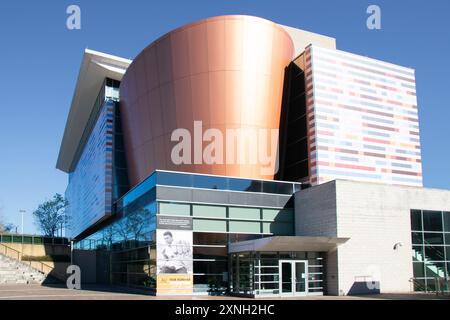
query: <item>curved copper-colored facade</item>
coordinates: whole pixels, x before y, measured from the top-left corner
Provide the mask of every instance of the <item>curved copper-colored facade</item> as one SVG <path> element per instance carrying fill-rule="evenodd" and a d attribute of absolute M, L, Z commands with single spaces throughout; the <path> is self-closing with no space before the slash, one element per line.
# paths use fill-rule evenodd
<path fill-rule="evenodd" d="M 293 58 L 294 48 L 290 36 L 279 26 L 271 21 L 249 16 L 230 15 L 205 19 L 185 26 L 168 33 L 143 50 L 134 60 L 123 77 L 121 85 L 121 113 L 130 182 L 132 187 L 147 177 L 156 169 L 171 170 L 252 178 L 272 179 L 274 174 L 264 175 L 260 164 L 189 164 L 175 165 L 171 159 L 172 148 L 179 142 L 171 142 L 171 133 L 178 128 L 187 128 L 193 135 L 193 121 L 203 121 L 203 132 L 209 128 L 219 129 L 225 135 L 226 128 L 278 129 L 279 125 L 284 75 L 284 69 Z"/>

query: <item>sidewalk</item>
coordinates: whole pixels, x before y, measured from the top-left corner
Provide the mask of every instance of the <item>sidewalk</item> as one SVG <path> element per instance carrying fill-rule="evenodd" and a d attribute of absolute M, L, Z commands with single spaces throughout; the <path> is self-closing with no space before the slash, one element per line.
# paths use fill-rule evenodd
<path fill-rule="evenodd" d="M 185 296 L 159 297 L 138 293 L 131 292 L 122 288 L 99 286 L 88 286 L 80 290 L 70 290 L 61 286 L 48 286 L 19 284 L 17 285 L 0 285 L 0 301 L 3 300 L 169 300 L 251 300 L 258 301 L 258 299 L 250 299 L 233 297 L 201 296 Z M 278 300 L 282 299 L 295 300 L 430 300 L 428 299 L 450 300 L 450 296 L 437 296 L 434 294 L 412 294 L 388 294 L 357 296 L 309 296 L 303 297 L 281 298 L 278 297 L 268 298 L 270 300 Z"/>

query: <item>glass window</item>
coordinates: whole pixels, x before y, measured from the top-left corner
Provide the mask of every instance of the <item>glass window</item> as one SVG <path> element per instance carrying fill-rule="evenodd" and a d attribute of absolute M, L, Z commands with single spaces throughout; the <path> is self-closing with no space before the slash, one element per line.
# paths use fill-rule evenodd
<path fill-rule="evenodd" d="M 263 219 L 266 220 L 271 220 L 279 222 L 292 222 L 294 214 L 293 215 L 293 210 L 289 209 L 264 209 L 262 210 L 263 214 Z"/>
<path fill-rule="evenodd" d="M 425 256 L 428 261 L 443 261 L 445 260 L 444 251 L 444 246 L 434 246 L 428 245 L 430 246 L 425 246 Z"/>
<path fill-rule="evenodd" d="M 211 294 L 219 294 L 225 291 L 227 288 L 228 283 L 224 275 L 194 275 L 194 285 L 193 292 L 207 292 Z"/>
<path fill-rule="evenodd" d="M 424 261 L 424 257 L 423 259 L 424 254 L 424 250 L 423 246 L 412 246 L 412 251 L 413 261 Z"/>
<path fill-rule="evenodd" d="M 262 190 L 262 182 L 260 181 L 256 181 L 244 179 L 229 178 L 229 184 L 230 190 L 240 191 L 257 192 L 261 192 Z"/>
<path fill-rule="evenodd" d="M 424 231 L 441 231 L 443 230 L 442 225 L 442 212 L 438 211 L 423 211 L 423 223 Z"/>
<path fill-rule="evenodd" d="M 229 216 L 230 218 L 249 219 L 260 219 L 260 209 L 256 208 L 246 208 L 230 207 L 229 210 Z"/>
<path fill-rule="evenodd" d="M 159 205 L 159 214 L 169 215 L 190 216 L 190 205 L 188 204 L 168 203 L 160 202 Z"/>
<path fill-rule="evenodd" d="M 193 246 L 193 251 L 194 259 L 211 259 L 222 260 L 226 260 L 228 255 L 226 247 L 212 247 L 206 246 L 208 247 L 203 247 L 195 246 L 194 248 Z M 196 272 L 198 271 L 193 270 Z"/>
<path fill-rule="evenodd" d="M 321 257 L 320 253 L 316 252 L 309 252 L 307 253 L 308 259 L 316 259 Z"/>
<path fill-rule="evenodd" d="M 321 291 L 323 289 L 322 285 L 322 281 L 317 281 L 315 282 L 309 282 L 308 285 L 308 289 L 314 291 Z"/>
<path fill-rule="evenodd" d="M 425 279 L 416 279 L 414 283 L 414 291 L 425 291 L 426 288 Z"/>
<path fill-rule="evenodd" d="M 413 265 L 413 273 L 414 277 L 418 278 L 425 277 L 424 264 L 425 263 L 419 262 L 414 262 Z"/>
<path fill-rule="evenodd" d="M 155 179 L 156 174 L 152 174 L 152 175 L 131 190 L 121 199 L 123 200 L 119 200 L 120 204 L 119 203 L 119 208 L 124 207 L 128 205 L 137 199 L 150 190 L 155 186 L 156 182 L 156 177 Z"/>
<path fill-rule="evenodd" d="M 421 211 L 419 210 L 411 210 L 411 224 L 412 230 L 416 230 L 420 231 L 423 230 L 422 226 L 422 222 Z"/>
<path fill-rule="evenodd" d="M 262 267 L 261 270 L 263 269 L 270 268 L 278 268 L 278 264 L 279 262 L 278 258 L 276 259 L 262 259 L 261 258 L 260 263 Z"/>
<path fill-rule="evenodd" d="M 443 212 L 444 222 L 444 231 L 450 232 L 450 212 Z"/>
<path fill-rule="evenodd" d="M 160 185 L 178 186 L 185 187 L 192 187 L 192 176 L 188 174 L 173 173 L 167 172 L 158 172 L 157 175 L 157 184 Z"/>
<path fill-rule="evenodd" d="M 294 184 L 294 191 L 297 192 L 302 190 L 302 185 L 300 184 Z"/>
<path fill-rule="evenodd" d="M 445 236 L 445 243 L 448 245 L 450 245 L 450 233 L 446 233 Z M 449 258 L 448 260 L 450 260 Z"/>
<path fill-rule="evenodd" d="M 289 259 L 294 258 L 294 255 L 296 255 L 292 252 L 279 252 L 279 258 L 282 259 Z"/>
<path fill-rule="evenodd" d="M 307 253 L 305 252 L 295 252 L 294 254 L 296 259 L 305 260 L 307 257 Z"/>
<path fill-rule="evenodd" d="M 259 272 L 262 274 L 278 274 L 278 266 L 276 266 L 277 260 L 276 262 L 275 260 L 273 264 L 276 265 L 273 267 L 264 267 L 258 268 Z"/>
<path fill-rule="evenodd" d="M 229 231 L 232 232 L 239 232 L 256 233 L 260 233 L 260 222 L 239 221 L 230 221 L 229 224 Z"/>
<path fill-rule="evenodd" d="M 226 234 L 216 233 L 212 233 L 194 232 L 193 237 L 193 241 L 194 245 L 226 245 L 227 243 L 227 236 Z"/>
<path fill-rule="evenodd" d="M 441 233 L 424 233 L 424 238 L 425 244 L 444 244 L 443 234 Z"/>
<path fill-rule="evenodd" d="M 193 220 L 193 227 L 194 231 L 221 232 L 226 232 L 227 230 L 227 224 L 225 220 L 214 220 L 200 219 L 196 218 L 194 219 Z"/>
<path fill-rule="evenodd" d="M 434 282 L 434 278 L 428 278 L 426 284 L 427 282 L 427 291 L 435 291 L 436 289 L 436 283 Z"/>
<path fill-rule="evenodd" d="M 293 188 L 292 184 L 286 183 L 277 182 L 263 181 L 262 184 L 262 192 L 268 193 L 283 194 L 293 194 Z"/>
<path fill-rule="evenodd" d="M 431 278 L 440 277 L 445 277 L 445 263 L 439 262 L 434 262 L 430 263 L 426 263 L 425 266 L 426 277 L 433 277 Z"/>
<path fill-rule="evenodd" d="M 228 189 L 227 180 L 226 178 L 222 177 L 207 176 L 199 175 L 194 175 L 193 178 L 193 186 L 197 188 L 213 189 L 224 190 Z"/>
<path fill-rule="evenodd" d="M 251 184 L 251 182 L 250 180 L 240 179 L 230 178 L 229 181 L 229 188 L 230 190 L 239 191 L 244 191 L 248 190 Z"/>
<path fill-rule="evenodd" d="M 251 234 L 233 233 L 229 233 L 228 236 L 228 241 L 231 243 L 242 241 L 252 240 L 261 238 L 264 236 L 260 235 Z"/>
<path fill-rule="evenodd" d="M 262 192 L 267 193 L 277 193 L 277 183 L 275 182 L 263 181 L 262 184 Z"/>
<path fill-rule="evenodd" d="M 260 278 L 259 276 L 259 281 L 264 282 L 278 282 L 278 275 L 270 274 L 261 274 Z M 278 273 L 278 269 L 277 271 L 274 273 Z M 266 271 L 268 270 L 263 270 Z"/>
<path fill-rule="evenodd" d="M 222 274 L 222 273 L 227 271 L 227 262 L 225 261 L 214 261 L 216 262 L 212 263 L 209 261 L 194 261 L 193 264 L 194 273 L 218 274 Z"/>
<path fill-rule="evenodd" d="M 217 206 L 197 205 L 193 205 L 193 216 L 207 217 L 211 217 L 226 218 L 226 207 Z"/>
<path fill-rule="evenodd" d="M 415 244 L 423 244 L 423 233 L 421 232 L 412 232 L 412 243 Z"/>
<path fill-rule="evenodd" d="M 264 222 L 263 225 L 263 233 L 271 233 L 275 235 L 294 235 L 294 225 L 291 223 L 286 223 L 268 222 Z"/>

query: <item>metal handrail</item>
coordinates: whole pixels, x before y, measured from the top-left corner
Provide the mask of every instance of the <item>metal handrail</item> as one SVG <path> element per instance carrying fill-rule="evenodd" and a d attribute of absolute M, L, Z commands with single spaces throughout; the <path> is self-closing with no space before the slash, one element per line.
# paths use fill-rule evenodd
<path fill-rule="evenodd" d="M 409 280 L 412 284 L 412 286 L 411 291 L 415 291 L 414 289 L 414 285 L 416 285 L 419 289 L 418 291 L 428 292 L 432 293 L 436 293 L 436 295 L 449 295 L 450 293 L 450 278 L 434 277 L 434 289 L 428 287 L 422 284 L 417 278 L 413 277 Z"/>
<path fill-rule="evenodd" d="M 443 268 L 435 264 L 434 262 L 438 262 L 440 261 L 432 260 L 428 257 L 425 252 L 423 252 L 423 259 L 425 259 L 421 261 L 425 263 L 425 265 L 432 265 L 434 266 L 441 271 L 445 273 L 445 268 Z M 437 253 L 439 254 L 437 255 L 443 259 L 441 260 L 444 260 L 444 256 L 442 256 L 438 250 L 431 246 L 429 247 Z M 421 252 L 414 250 L 413 248 L 413 250 L 416 254 Z M 430 243 L 425 241 L 425 244 L 429 244 Z"/>
<path fill-rule="evenodd" d="M 438 294 L 445 295 L 449 295 L 450 293 L 450 278 L 447 277 L 447 278 L 436 277 L 434 278 L 435 282 L 435 289 L 436 295 L 440 295 Z"/>
<path fill-rule="evenodd" d="M 55 271 L 55 268 L 51 266 L 40 261 L 26 261 L 22 260 L 23 256 L 23 253 L 2 243 L 0 243 L 0 248 L 3 248 L 3 254 L 7 257 L 14 259 L 20 262 L 21 263 L 29 265 L 30 267 L 43 273 L 48 275 L 52 272 L 61 280 L 65 278 L 66 277 L 62 275 Z M 41 268 L 36 268 L 33 264 L 34 263 L 38 264 Z M 14 255 L 15 256 L 10 256 L 12 255 L 7 253 L 11 251 Z M 49 271 L 45 271 L 46 267 Z M 0 249 L 0 253 L 2 253 L 1 251 Z"/>
<path fill-rule="evenodd" d="M 419 287 L 419 291 L 427 291 L 427 290 L 426 286 L 419 282 L 416 278 L 413 277 L 408 280 L 412 283 L 412 285 L 411 291 L 413 292 L 416 291 L 414 286 L 417 285 L 415 286 Z"/>
<path fill-rule="evenodd" d="M 424 241 L 424 245 L 427 245 L 428 249 L 429 248 L 436 253 L 437 253 L 438 256 L 444 260 L 445 259 L 444 255 L 441 254 L 441 252 L 437 250 L 434 246 L 435 245 L 425 240 Z M 426 256 L 426 254 L 424 251 L 424 256 Z"/>

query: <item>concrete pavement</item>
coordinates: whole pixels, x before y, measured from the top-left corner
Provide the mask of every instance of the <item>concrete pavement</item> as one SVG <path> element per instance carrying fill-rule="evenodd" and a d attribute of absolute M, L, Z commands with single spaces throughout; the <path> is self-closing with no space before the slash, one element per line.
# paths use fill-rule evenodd
<path fill-rule="evenodd" d="M 249 299 L 234 297 L 200 296 L 186 296 L 158 297 L 136 292 L 132 292 L 126 289 L 114 287 L 96 286 L 86 286 L 80 290 L 70 290 L 62 286 L 47 286 L 35 285 L 17 284 L 0 285 L 0 300 L 86 300 L 178 300 L 247 300 Z M 315 296 L 283 298 L 275 297 L 267 299 L 274 300 L 286 299 L 293 300 L 413 300 L 446 299 L 450 300 L 450 296 L 437 296 L 434 294 L 381 294 L 379 295 L 351 296 Z"/>

